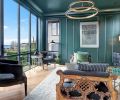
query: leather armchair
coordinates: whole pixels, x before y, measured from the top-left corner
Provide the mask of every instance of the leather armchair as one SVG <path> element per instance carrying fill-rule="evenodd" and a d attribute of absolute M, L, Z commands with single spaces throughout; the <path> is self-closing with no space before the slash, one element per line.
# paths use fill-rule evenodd
<path fill-rule="evenodd" d="M 27 95 L 27 78 L 23 71 L 22 65 L 19 65 L 17 61 L 8 60 L 4 59 L 0 59 L 0 87 L 12 86 L 13 85 L 20 84 L 24 83 L 25 89 L 25 95 Z"/>

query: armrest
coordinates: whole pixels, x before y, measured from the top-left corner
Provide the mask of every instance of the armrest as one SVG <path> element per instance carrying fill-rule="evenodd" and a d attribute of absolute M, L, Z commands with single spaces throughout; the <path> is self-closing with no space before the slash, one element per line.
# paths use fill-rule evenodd
<path fill-rule="evenodd" d="M 17 64 L 18 64 L 18 61 L 5 59 L 0 59 L 0 62 L 4 63 Z"/>
<path fill-rule="evenodd" d="M 0 61 L 0 73 L 10 73 L 14 74 L 16 78 L 21 78 L 22 74 L 23 74 L 23 70 L 21 65 L 15 64 L 1 63 Z"/>

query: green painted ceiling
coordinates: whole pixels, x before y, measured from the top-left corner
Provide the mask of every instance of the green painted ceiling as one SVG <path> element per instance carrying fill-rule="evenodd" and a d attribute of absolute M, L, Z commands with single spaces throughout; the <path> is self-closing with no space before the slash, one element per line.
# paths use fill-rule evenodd
<path fill-rule="evenodd" d="M 37 5 L 41 10 L 43 10 L 44 13 L 54 13 L 65 12 L 68 8 L 68 7 L 71 2 L 78 1 L 76 0 L 30 0 L 34 2 L 33 3 Z M 91 0 L 95 2 L 96 8 L 97 6 L 100 10 L 103 9 L 118 8 L 120 8 L 120 0 Z"/>

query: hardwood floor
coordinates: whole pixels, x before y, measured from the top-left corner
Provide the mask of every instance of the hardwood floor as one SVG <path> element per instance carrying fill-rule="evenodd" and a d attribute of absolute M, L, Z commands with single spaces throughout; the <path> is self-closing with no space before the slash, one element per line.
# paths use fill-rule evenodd
<path fill-rule="evenodd" d="M 30 70 L 25 73 L 27 77 L 28 85 L 28 95 L 32 90 L 33 89 L 41 82 L 41 81 L 45 79 L 45 77 L 49 75 L 50 73 L 54 68 L 52 65 L 48 70 L 46 69 L 47 70 L 43 70 L 41 66 L 38 67 L 34 68 Z M 24 93 L 25 95 L 24 90 L 24 85 L 22 84 L 18 85 L 16 85 L 8 87 L 0 87 L 0 100 L 23 100 L 24 96 L 25 97 Z"/>
<path fill-rule="evenodd" d="M 52 66 L 48 67 L 50 69 L 46 70 L 43 70 L 41 66 L 34 68 L 30 70 L 25 73 L 27 77 L 28 85 L 28 94 L 43 80 L 50 74 L 53 69 L 55 69 L 53 64 Z M 25 96 L 24 89 L 24 85 L 22 84 L 18 85 L 16 85 L 8 87 L 3 87 L 5 88 L 1 87 L 0 88 L 0 100 L 23 100 Z M 120 92 L 118 96 L 118 100 L 120 100 Z"/>

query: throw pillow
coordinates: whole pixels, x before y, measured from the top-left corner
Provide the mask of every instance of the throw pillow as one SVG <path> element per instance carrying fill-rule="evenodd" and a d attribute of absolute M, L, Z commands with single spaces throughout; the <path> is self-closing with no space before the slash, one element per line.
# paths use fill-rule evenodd
<path fill-rule="evenodd" d="M 88 60 L 89 54 L 86 52 L 77 52 L 77 60 L 78 64 L 80 62 L 90 62 Z"/>

